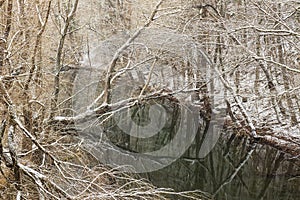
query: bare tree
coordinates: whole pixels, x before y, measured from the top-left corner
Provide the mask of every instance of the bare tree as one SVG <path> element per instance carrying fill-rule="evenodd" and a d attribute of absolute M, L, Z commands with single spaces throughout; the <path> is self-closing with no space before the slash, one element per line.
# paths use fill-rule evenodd
<path fill-rule="evenodd" d="M 1 112 L 0 139 L 0 152 L 1 162 L 0 169 L 1 198 L 7 198 L 11 193 L 13 198 L 66 199 L 164 199 L 164 195 L 173 194 L 171 190 L 159 189 L 137 177 L 133 177 L 117 168 L 111 168 L 100 163 L 99 155 L 84 146 L 84 130 L 90 130 L 93 134 L 93 128 L 98 126 L 105 129 L 113 124 L 116 114 L 129 108 L 136 116 L 150 110 L 147 106 L 154 102 L 160 102 L 171 116 L 167 124 L 169 129 L 175 129 L 178 113 L 171 110 L 190 103 L 199 109 L 199 115 L 208 122 L 222 124 L 223 115 L 218 116 L 219 111 L 225 109 L 218 104 L 225 100 L 229 117 L 224 125 L 236 134 L 243 134 L 284 151 L 294 156 L 298 156 L 299 138 L 289 133 L 300 134 L 299 130 L 299 79 L 300 75 L 299 58 L 299 4 L 293 0 L 280 2 L 247 0 L 229 1 L 218 0 L 198 1 L 165 0 L 153 1 L 131 0 L 81 1 L 46 0 L 48 1 L 0 0 L 0 108 Z M 116 137 L 111 139 L 132 145 L 132 151 L 147 150 L 138 145 L 142 138 L 125 138 L 115 130 Z M 245 159 L 217 190 L 221 190 L 238 172 L 252 153 L 252 149 Z M 169 136 L 158 134 L 156 140 L 162 143 L 170 140 Z M 181 193 L 182 196 L 193 198 L 187 193 Z M 118 98 L 117 92 L 124 94 L 122 98 Z M 221 94 L 221 98 L 209 92 Z M 221 80 L 221 84 L 215 83 L 216 79 Z M 201 138 L 196 137 L 196 142 L 201 142 Z M 140 108 L 146 108 L 139 114 Z M 195 147 L 195 153 L 201 150 Z M 81 100 L 85 103 L 76 105 Z M 99 140 L 97 135 L 90 134 Z"/>

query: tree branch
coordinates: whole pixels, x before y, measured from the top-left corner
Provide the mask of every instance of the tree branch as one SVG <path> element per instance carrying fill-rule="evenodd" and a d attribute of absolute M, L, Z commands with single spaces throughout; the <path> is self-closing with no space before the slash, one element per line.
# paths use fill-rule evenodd
<path fill-rule="evenodd" d="M 127 40 L 125 44 L 118 49 L 114 55 L 114 56 L 110 63 L 106 73 L 105 83 L 104 92 L 105 90 L 104 97 L 104 103 L 109 103 L 109 99 L 111 86 L 112 73 L 120 56 L 131 44 L 141 33 L 144 29 L 150 26 L 150 25 L 154 20 L 154 18 L 160 6 L 163 2 L 165 0 L 160 0 L 156 5 L 154 9 L 146 23 L 135 32 L 132 37 L 131 37 Z"/>

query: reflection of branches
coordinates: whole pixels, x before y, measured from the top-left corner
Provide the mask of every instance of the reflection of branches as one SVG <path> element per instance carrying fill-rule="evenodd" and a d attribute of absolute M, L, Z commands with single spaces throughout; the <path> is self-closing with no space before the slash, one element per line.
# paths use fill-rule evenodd
<path fill-rule="evenodd" d="M 226 148 L 223 154 L 226 159 L 227 157 L 227 159 L 229 163 L 232 168 L 235 168 L 234 160 L 229 156 L 229 153 L 231 145 L 235 145 L 231 143 L 234 141 L 234 140 L 236 136 L 237 135 L 233 134 L 232 135 L 227 143 Z M 248 137 L 244 137 L 241 139 L 236 139 L 239 141 L 239 145 L 240 145 L 245 148 L 247 148 L 247 142 L 249 139 Z M 246 183 L 243 178 L 242 174 L 238 172 L 237 175 L 237 176 L 240 180 L 241 183 L 247 190 L 249 193 L 249 189 Z M 238 151 L 244 152 L 245 149 L 242 149 Z M 237 143 L 236 146 L 238 146 Z"/>
<path fill-rule="evenodd" d="M 246 154 L 244 160 L 243 158 L 239 165 L 235 168 L 230 176 L 228 176 L 228 178 L 224 180 L 224 181 L 216 190 L 213 195 L 214 196 L 216 196 L 221 189 L 228 184 L 232 182 L 232 181 L 236 176 L 241 169 L 247 162 L 250 158 L 254 151 L 257 145 L 256 143 L 252 143 L 250 147 L 250 151 Z"/>
<path fill-rule="evenodd" d="M 280 166 L 282 161 L 284 158 L 284 153 L 280 153 L 280 154 L 276 160 L 275 161 L 274 166 L 269 173 L 270 174 L 272 175 L 276 173 L 276 172 Z M 263 199 L 264 196 L 270 184 L 273 179 L 267 177 L 264 185 L 261 190 L 261 191 L 256 199 Z"/>

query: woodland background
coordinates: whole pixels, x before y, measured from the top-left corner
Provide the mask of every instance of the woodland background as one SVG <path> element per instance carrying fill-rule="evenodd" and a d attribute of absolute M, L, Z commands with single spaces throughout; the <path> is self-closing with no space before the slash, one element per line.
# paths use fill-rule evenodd
<path fill-rule="evenodd" d="M 112 169 L 99 165 L 98 161 L 82 148 L 79 141 L 72 138 L 73 130 L 64 128 L 66 124 L 72 124 L 72 90 L 74 81 L 82 66 L 83 57 L 109 37 L 126 33 L 132 38 L 136 30 L 150 28 L 171 30 L 176 33 L 188 36 L 200 44 L 214 64 L 217 71 L 221 74 L 226 91 L 227 115 L 225 126 L 234 130 L 238 134 L 245 134 L 263 141 L 287 152 L 294 156 L 299 155 L 300 83 L 300 30 L 300 2 L 290 0 L 275 1 L 265 0 L 197 0 L 185 1 L 101 0 L 48 0 L 44 1 L 34 0 L 0 0 L 0 85 L 1 101 L 0 105 L 1 115 L 0 144 L 1 165 L 0 186 L 2 199 L 87 199 L 98 198 L 117 199 L 160 198 L 171 191 L 156 188 L 147 183 Z M 192 82 L 197 74 L 191 74 L 187 77 Z M 116 61 L 121 61 L 121 53 Z M 167 58 L 173 61 L 180 58 Z M 108 70 L 106 75 L 114 72 Z M 196 85 L 194 89 L 202 89 Z M 162 88 L 154 88 L 159 92 Z"/>

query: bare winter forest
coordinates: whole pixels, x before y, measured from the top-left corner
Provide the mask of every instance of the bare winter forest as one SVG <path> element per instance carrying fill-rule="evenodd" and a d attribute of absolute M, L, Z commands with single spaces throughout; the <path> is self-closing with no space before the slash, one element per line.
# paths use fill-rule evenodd
<path fill-rule="evenodd" d="M 199 115 L 207 121 L 213 121 L 224 129 L 271 146 L 295 158 L 300 154 L 300 2 L 292 0 L 188 0 L 26 0 L 0 0 L 0 167 L 0 199 L 167 199 L 173 190 L 158 188 L 134 175 L 107 166 L 84 145 L 80 135 L 87 126 L 85 120 L 95 118 L 98 126 L 106 126 L 117 111 L 151 101 L 162 102 L 176 106 L 182 106 L 183 102 L 189 102 L 199 107 Z M 191 199 L 200 199 L 194 194 L 182 193 L 181 196 Z"/>

